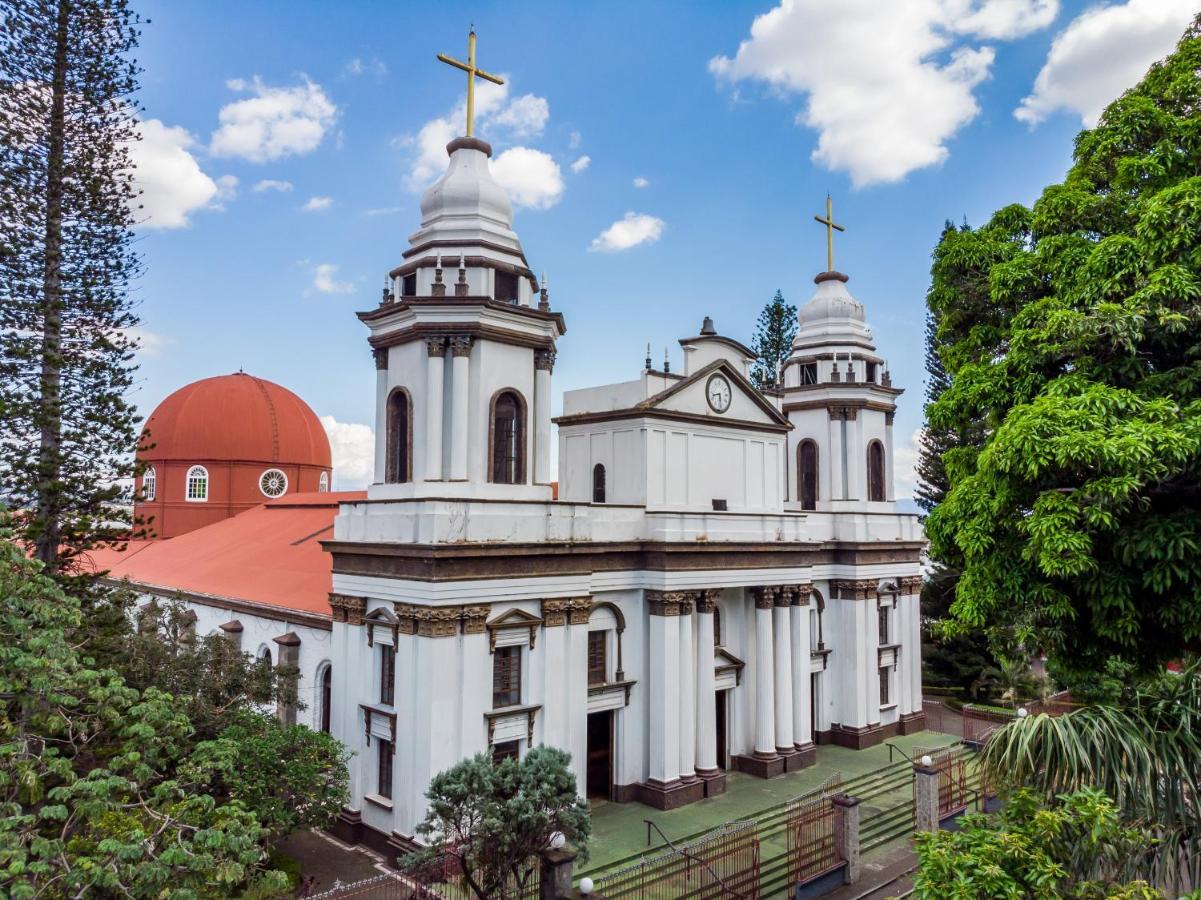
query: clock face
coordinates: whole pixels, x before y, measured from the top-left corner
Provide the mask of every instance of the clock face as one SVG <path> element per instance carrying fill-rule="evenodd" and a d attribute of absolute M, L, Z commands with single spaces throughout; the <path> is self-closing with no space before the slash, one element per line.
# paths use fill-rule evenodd
<path fill-rule="evenodd" d="M 715 373 L 708 381 L 706 389 L 706 397 L 711 408 L 718 413 L 724 413 L 729 409 L 732 398 L 732 390 L 729 382 L 725 376 Z"/>

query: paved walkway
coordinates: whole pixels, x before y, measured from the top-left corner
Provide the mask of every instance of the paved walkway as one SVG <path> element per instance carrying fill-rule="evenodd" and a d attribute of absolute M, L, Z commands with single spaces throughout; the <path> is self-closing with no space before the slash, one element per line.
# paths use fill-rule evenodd
<path fill-rule="evenodd" d="M 762 779 L 736 772 L 728 773 L 727 794 L 670 811 L 661 811 L 636 803 L 595 802 L 592 807 L 593 836 L 590 845 L 590 859 L 582 868 L 586 870 L 603 867 L 616 860 L 635 854 L 652 852 L 664 843 L 652 830 L 649 843 L 646 819 L 652 820 L 673 842 L 731 821 L 753 818 L 764 809 L 785 802 L 819 786 L 837 771 L 846 779 L 871 773 L 889 764 L 889 747 L 882 744 L 865 750 L 857 751 L 835 746 L 818 746 L 816 765 L 773 779 Z M 888 741 L 911 756 L 914 747 L 937 747 L 955 743 L 956 737 L 924 730 L 917 734 L 893 738 Z M 894 750 L 893 762 L 905 758 Z"/>
<path fill-rule="evenodd" d="M 278 850 L 300 862 L 303 884 L 305 878 L 310 876 L 314 879 L 308 893 L 316 893 L 331 889 L 338 883 L 345 885 L 374 877 L 388 871 L 380 857 L 364 848 L 346 845 L 323 832 L 315 831 L 295 831 L 278 845 Z"/>

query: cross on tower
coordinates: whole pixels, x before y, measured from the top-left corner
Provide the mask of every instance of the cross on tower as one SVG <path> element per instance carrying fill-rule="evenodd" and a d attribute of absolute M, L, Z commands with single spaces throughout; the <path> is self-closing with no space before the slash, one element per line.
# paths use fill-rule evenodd
<path fill-rule="evenodd" d="M 845 232 L 845 227 L 834 222 L 832 212 L 832 200 L 828 193 L 826 204 L 826 214 L 825 218 L 814 215 L 816 221 L 826 226 L 827 236 L 827 271 L 834 271 L 833 252 L 833 231 L 837 230 L 841 232 Z"/>
<path fill-rule="evenodd" d="M 476 67 L 476 35 L 473 28 L 469 34 L 468 62 L 464 63 L 441 53 L 437 54 L 437 59 L 467 73 L 466 137 L 473 137 L 474 101 L 474 87 L 476 76 L 498 85 L 504 85 L 503 79 Z"/>

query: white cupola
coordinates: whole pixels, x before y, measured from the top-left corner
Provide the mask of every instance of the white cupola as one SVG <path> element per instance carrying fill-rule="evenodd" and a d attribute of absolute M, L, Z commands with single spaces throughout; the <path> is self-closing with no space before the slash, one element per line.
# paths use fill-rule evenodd
<path fill-rule="evenodd" d="M 810 301 L 798 312 L 798 330 L 792 346 L 797 350 L 822 347 L 845 352 L 854 349 L 874 351 L 872 333 L 866 322 L 864 306 L 851 295 L 846 286 L 849 277 L 839 272 L 824 272 L 815 277 L 817 288 Z"/>
<path fill-rule="evenodd" d="M 491 146 L 484 141 L 474 138 L 461 137 L 454 140 L 446 147 L 451 160 L 445 174 L 424 192 L 421 201 L 421 226 L 409 239 L 412 248 L 427 246 L 434 242 L 467 246 L 488 243 L 510 251 L 518 257 L 523 257 L 521 244 L 512 228 L 513 208 L 505 191 L 494 179 L 490 169 Z"/>

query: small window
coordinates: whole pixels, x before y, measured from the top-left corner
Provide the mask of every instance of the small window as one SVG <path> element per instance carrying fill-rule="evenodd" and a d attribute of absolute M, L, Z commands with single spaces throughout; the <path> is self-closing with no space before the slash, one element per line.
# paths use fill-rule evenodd
<path fill-rule="evenodd" d="M 889 622 L 889 607 L 880 604 L 878 611 L 878 620 L 879 642 L 879 646 L 885 646 L 890 643 Z"/>
<path fill-rule="evenodd" d="M 606 503 L 606 471 L 604 465 L 598 463 L 593 467 L 592 482 L 593 503 Z"/>
<path fill-rule="evenodd" d="M 259 484 L 260 491 L 269 498 L 276 498 L 281 496 L 287 491 L 288 481 L 286 474 L 281 469 L 273 468 L 264 471 L 260 477 Z"/>
<path fill-rule="evenodd" d="M 520 743 L 516 740 L 502 742 L 492 746 L 492 760 L 494 764 L 499 764 L 507 759 L 511 759 L 515 761 L 519 761 L 520 753 Z"/>
<path fill-rule="evenodd" d="M 818 383 L 818 371 L 817 362 L 800 364 L 800 385 L 814 385 Z"/>
<path fill-rule="evenodd" d="M 521 484 L 525 482 L 525 438 L 524 405 L 518 395 L 512 391 L 504 391 L 494 400 L 492 422 L 492 482 L 500 484 Z"/>
<path fill-rule="evenodd" d="M 143 475 L 142 486 L 142 498 L 144 502 L 150 502 L 154 500 L 156 495 L 156 472 L 154 467 L 148 467 Z"/>
<path fill-rule="evenodd" d="M 874 440 L 869 444 L 867 461 L 868 469 L 868 500 L 874 502 L 885 502 L 885 454 L 883 446 L 880 441 Z"/>
<path fill-rule="evenodd" d="M 891 667 L 886 666 L 880 668 L 879 672 L 880 688 L 880 705 L 885 706 L 890 705 L 890 679 Z"/>
<path fill-rule="evenodd" d="M 391 740 L 376 738 L 378 756 L 377 777 L 377 795 L 386 799 L 391 799 L 392 795 L 393 775 L 393 746 Z"/>
<path fill-rule="evenodd" d="M 322 471 L 319 478 L 318 492 L 328 492 L 330 487 L 330 478 L 329 473 Z"/>
<path fill-rule="evenodd" d="M 494 652 L 493 675 L 493 708 L 501 708 L 521 705 L 521 648 L 514 646 L 497 648 Z"/>
<path fill-rule="evenodd" d="M 380 704 L 388 706 L 394 705 L 395 687 L 395 648 L 388 644 L 380 644 L 381 655 L 380 660 Z"/>
<path fill-rule="evenodd" d="M 591 631 L 588 635 L 588 681 L 590 685 L 604 684 L 607 680 L 607 631 Z"/>
<path fill-rule="evenodd" d="M 870 383 L 877 383 L 877 372 L 878 368 L 876 362 L 866 362 L 866 381 Z"/>
<path fill-rule="evenodd" d="M 321 698 L 320 721 L 320 730 L 325 733 L 330 733 L 331 729 L 332 676 L 332 665 L 327 664 L 323 670 L 320 683 Z"/>
<path fill-rule="evenodd" d="M 186 476 L 186 499 L 191 502 L 206 502 L 208 498 L 208 490 L 209 484 L 207 470 L 202 466 L 197 465 L 190 468 Z"/>
<path fill-rule="evenodd" d="M 407 392 L 401 388 L 393 390 L 388 400 L 387 417 L 386 451 L 387 455 L 385 479 L 388 483 L 408 483 L 411 479 L 411 444 L 412 440 L 410 404 Z"/>
<path fill-rule="evenodd" d="M 816 442 L 810 439 L 806 439 L 799 444 L 798 451 L 798 499 L 803 510 L 816 510 L 818 494 L 818 450 Z"/>
<path fill-rule="evenodd" d="M 269 647 L 263 646 L 260 650 L 258 656 L 259 659 L 265 661 L 268 665 L 272 665 L 272 654 Z"/>
<path fill-rule="evenodd" d="M 495 274 L 495 300 L 506 303 L 517 303 L 519 295 L 519 285 L 518 278 L 515 274 L 497 270 Z"/>
<path fill-rule="evenodd" d="M 403 277 L 402 282 L 402 296 L 409 297 L 416 296 L 417 292 L 417 276 L 415 272 Z"/>

